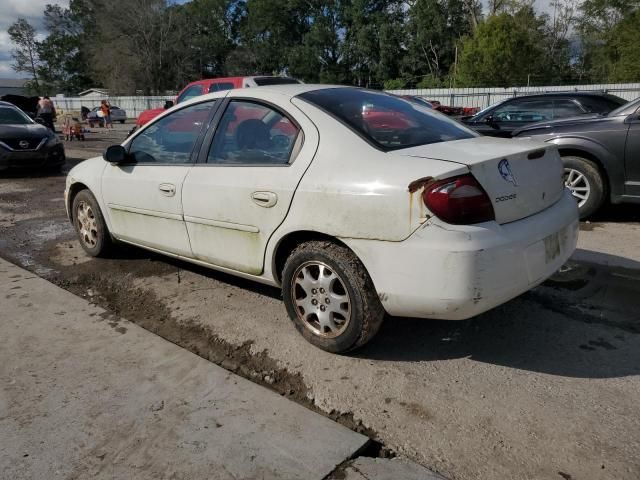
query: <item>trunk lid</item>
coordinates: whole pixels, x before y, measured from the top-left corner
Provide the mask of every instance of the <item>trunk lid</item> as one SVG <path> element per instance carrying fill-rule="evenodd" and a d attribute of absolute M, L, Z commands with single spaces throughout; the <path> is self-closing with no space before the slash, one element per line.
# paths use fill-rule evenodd
<path fill-rule="evenodd" d="M 557 148 L 553 145 L 526 140 L 517 140 L 488 137 L 475 138 L 431 144 L 395 151 L 394 154 L 448 161 L 465 165 L 486 191 L 492 202 L 497 223 L 502 224 L 518 220 L 535 214 L 551 206 L 561 198 L 564 188 L 562 163 Z"/>

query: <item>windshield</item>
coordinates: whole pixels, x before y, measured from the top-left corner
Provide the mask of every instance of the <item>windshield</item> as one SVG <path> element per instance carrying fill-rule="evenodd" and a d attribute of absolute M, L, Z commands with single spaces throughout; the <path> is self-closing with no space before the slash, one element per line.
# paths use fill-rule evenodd
<path fill-rule="evenodd" d="M 428 108 L 382 92 L 352 88 L 331 88 L 312 91 L 301 94 L 301 98 L 325 111 L 346 125 L 375 146 L 384 150 L 394 150 L 434 143 L 471 138 L 478 135 L 458 123 L 432 111 Z"/>
<path fill-rule="evenodd" d="M 22 125 L 29 124 L 33 123 L 31 119 L 25 114 L 21 111 L 15 108 L 9 107 L 0 107 L 0 125 Z"/>
<path fill-rule="evenodd" d="M 628 115 L 634 113 L 640 106 L 640 98 L 639 98 L 625 104 L 610 112 L 607 116 L 611 116 Z"/>

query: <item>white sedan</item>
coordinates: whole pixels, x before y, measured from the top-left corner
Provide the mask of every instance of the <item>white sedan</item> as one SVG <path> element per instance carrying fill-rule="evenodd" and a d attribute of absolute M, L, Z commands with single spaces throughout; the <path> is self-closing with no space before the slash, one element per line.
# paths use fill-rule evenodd
<path fill-rule="evenodd" d="M 544 281 L 568 259 L 577 245 L 578 205 L 563 185 L 563 167 L 556 148 L 550 144 L 484 137 L 429 109 L 394 96 L 358 88 L 303 85 L 286 85 L 220 92 L 195 98 L 170 109 L 120 144 L 110 147 L 103 156 L 80 163 L 69 172 L 65 193 L 67 212 L 88 255 L 106 256 L 114 242 L 124 242 L 263 283 L 281 287 L 286 307 L 295 327 L 311 343 L 330 352 L 345 352 L 363 345 L 375 335 L 385 315 L 458 320 L 469 318 L 510 300 Z"/>

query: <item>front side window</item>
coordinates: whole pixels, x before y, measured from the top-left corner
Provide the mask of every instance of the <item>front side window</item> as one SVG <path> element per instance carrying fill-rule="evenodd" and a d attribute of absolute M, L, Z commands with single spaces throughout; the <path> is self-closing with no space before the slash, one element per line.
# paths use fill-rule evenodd
<path fill-rule="evenodd" d="M 494 122 L 535 122 L 553 119 L 553 102 L 550 100 L 518 100 L 499 107 L 492 114 Z"/>
<path fill-rule="evenodd" d="M 211 93 L 220 91 L 224 91 L 234 89 L 234 84 L 231 82 L 220 82 L 218 83 L 214 83 L 210 85 L 208 89 L 208 93 Z"/>
<path fill-rule="evenodd" d="M 287 117 L 274 108 L 258 103 L 235 100 L 230 102 L 220 121 L 213 139 L 208 156 L 207 162 L 213 164 L 288 164 L 293 150 L 299 138 L 299 128 Z"/>
<path fill-rule="evenodd" d="M 195 143 L 203 127 L 207 122 L 208 117 L 214 102 L 210 101 L 193 105 L 174 112 L 151 124 L 132 140 L 129 147 L 129 156 L 132 163 L 181 164 L 191 163 L 191 153 Z"/>
<path fill-rule="evenodd" d="M 478 135 L 466 127 L 435 112 L 427 107 L 390 95 L 380 92 L 351 88 L 329 88 L 302 93 L 299 97 L 323 110 L 344 124 L 377 147 L 386 150 L 394 150 L 427 144 L 471 138 Z"/>
<path fill-rule="evenodd" d="M 203 94 L 203 89 L 201 85 L 194 85 L 189 87 L 181 93 L 177 100 L 177 103 L 180 103 Z"/>

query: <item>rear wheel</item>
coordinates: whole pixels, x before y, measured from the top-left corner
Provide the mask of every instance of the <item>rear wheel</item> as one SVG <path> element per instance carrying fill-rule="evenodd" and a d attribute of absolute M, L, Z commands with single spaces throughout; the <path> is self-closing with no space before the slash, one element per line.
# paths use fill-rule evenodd
<path fill-rule="evenodd" d="M 112 241 L 102 214 L 98 205 L 97 201 L 90 191 L 85 189 L 81 191 L 75 196 L 72 206 L 72 211 L 73 223 L 82 247 L 90 256 L 99 257 L 107 256 L 112 247 Z"/>
<path fill-rule="evenodd" d="M 593 214 L 602 206 L 605 196 L 605 190 L 602 176 L 596 164 L 588 159 L 572 156 L 567 156 L 562 158 L 564 166 L 564 178 L 566 187 L 570 190 L 572 194 L 578 203 L 580 218 L 583 219 Z"/>
<path fill-rule="evenodd" d="M 326 351 L 334 353 L 343 353 L 361 347 L 373 338 L 379 329 L 384 318 L 384 311 L 368 273 L 357 257 L 346 247 L 327 241 L 311 241 L 298 246 L 291 254 L 285 263 L 282 288 L 283 296 L 289 315 L 297 329 L 307 341 Z"/>

